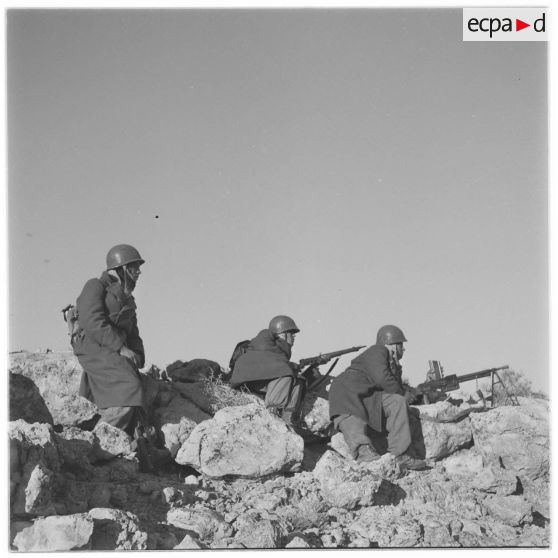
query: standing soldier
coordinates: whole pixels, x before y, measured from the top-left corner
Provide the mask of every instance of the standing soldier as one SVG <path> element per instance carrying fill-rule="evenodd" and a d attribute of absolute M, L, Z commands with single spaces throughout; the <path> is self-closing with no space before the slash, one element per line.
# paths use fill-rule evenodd
<path fill-rule="evenodd" d="M 144 262 L 137 250 L 130 245 L 120 244 L 110 249 L 106 258 L 107 268 L 100 277 L 88 280 L 77 300 L 77 307 L 79 326 L 78 332 L 73 336 L 73 349 L 83 369 L 79 394 L 90 400 L 99 408 L 101 416 L 100 420 L 123 430 L 132 436 L 139 420 L 143 402 L 142 385 L 138 371 L 145 363 L 144 345 L 138 331 L 135 300 L 132 294 L 140 274 L 140 267 Z"/>
<path fill-rule="evenodd" d="M 244 353 L 235 362 L 230 382 L 233 387 L 244 385 L 250 392 L 265 394 L 265 404 L 269 411 L 283 418 L 285 422 L 291 425 L 297 425 L 303 397 L 304 385 L 303 380 L 298 378 L 298 365 L 290 361 L 292 347 L 294 343 L 296 334 L 300 331 L 292 318 L 280 314 L 271 320 L 267 329 L 260 331 L 257 336 L 250 341 Z"/>
<path fill-rule="evenodd" d="M 376 344 L 370 347 L 354 359 L 346 370 L 332 381 L 329 396 L 330 416 L 336 429 L 342 432 L 348 446 L 357 462 L 374 461 L 380 457 L 367 434 L 367 426 L 381 433 L 384 419 L 388 437 L 388 451 L 394 455 L 399 463 L 410 469 L 425 469 L 425 462 L 412 456 L 409 451 L 412 440 L 408 404 L 415 397 L 411 392 L 407 392 L 402 383 L 402 368 L 399 362 L 405 351 L 403 343 L 407 341 L 401 329 L 393 325 L 387 325 L 380 328 L 377 334 Z"/>

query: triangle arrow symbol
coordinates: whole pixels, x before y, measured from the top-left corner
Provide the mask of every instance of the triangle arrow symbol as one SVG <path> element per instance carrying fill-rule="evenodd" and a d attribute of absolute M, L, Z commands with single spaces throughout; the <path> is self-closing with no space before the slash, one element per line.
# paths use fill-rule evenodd
<path fill-rule="evenodd" d="M 516 32 L 524 29 L 531 26 L 527 23 L 521 20 L 516 18 Z"/>

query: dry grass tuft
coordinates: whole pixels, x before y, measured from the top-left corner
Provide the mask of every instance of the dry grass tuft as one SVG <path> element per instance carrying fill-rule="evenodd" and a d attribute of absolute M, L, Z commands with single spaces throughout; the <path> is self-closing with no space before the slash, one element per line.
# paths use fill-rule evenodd
<path fill-rule="evenodd" d="M 261 401 L 258 397 L 244 389 L 237 389 L 233 388 L 221 377 L 214 375 L 210 375 L 203 383 L 204 392 L 210 403 L 213 414 L 226 407 L 237 406 L 242 406 Z"/>

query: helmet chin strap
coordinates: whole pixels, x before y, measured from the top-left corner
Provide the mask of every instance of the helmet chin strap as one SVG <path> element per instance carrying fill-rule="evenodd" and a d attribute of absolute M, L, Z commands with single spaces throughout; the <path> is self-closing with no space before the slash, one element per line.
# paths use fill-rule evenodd
<path fill-rule="evenodd" d="M 113 270 L 109 270 L 109 273 L 117 278 L 121 284 L 125 293 L 131 294 L 134 288 L 136 283 L 129 273 L 128 269 L 126 265 L 125 265 L 120 268 Z"/>
<path fill-rule="evenodd" d="M 399 364 L 399 359 L 397 353 L 397 345 L 395 344 L 389 344 L 385 346 L 388 350 L 391 361 L 392 359 L 398 366 Z"/>

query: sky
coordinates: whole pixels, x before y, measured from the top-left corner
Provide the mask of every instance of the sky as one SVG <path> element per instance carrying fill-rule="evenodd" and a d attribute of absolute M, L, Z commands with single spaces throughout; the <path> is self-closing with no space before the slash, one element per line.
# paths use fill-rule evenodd
<path fill-rule="evenodd" d="M 226 366 L 236 342 L 255 336 L 276 313 L 292 315 L 301 330 L 293 349 L 293 360 L 356 345 L 373 345 L 378 327 L 392 322 L 402 328 L 408 340 L 403 365 L 404 375 L 414 384 L 424 381 L 429 359 L 441 360 L 446 372 L 461 374 L 505 364 L 524 373 L 536 389 L 548 390 L 548 312 L 547 43 L 519 42 L 463 42 L 461 9 L 401 9 L 352 10 L 186 10 L 158 11 L 16 10 L 8 13 L 7 44 L 9 350 L 70 349 L 60 310 L 77 297 L 87 279 L 101 275 L 111 245 L 133 243 L 146 261 L 135 294 L 147 361 L 162 367 L 178 359 L 210 358 Z M 350 355 L 338 363 L 339 372 L 350 363 Z"/>

